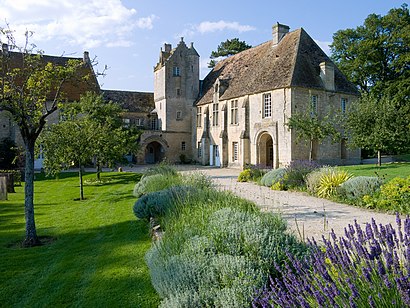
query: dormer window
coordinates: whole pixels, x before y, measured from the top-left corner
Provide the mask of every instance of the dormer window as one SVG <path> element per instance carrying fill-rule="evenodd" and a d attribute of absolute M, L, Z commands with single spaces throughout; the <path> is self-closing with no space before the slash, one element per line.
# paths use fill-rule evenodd
<path fill-rule="evenodd" d="M 178 66 L 174 66 L 173 69 L 173 75 L 174 77 L 179 76 L 180 76 L 180 68 Z"/>

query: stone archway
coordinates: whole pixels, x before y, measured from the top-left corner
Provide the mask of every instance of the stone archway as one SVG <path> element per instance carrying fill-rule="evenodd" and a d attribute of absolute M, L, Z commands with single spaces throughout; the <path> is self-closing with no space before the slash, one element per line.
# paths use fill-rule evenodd
<path fill-rule="evenodd" d="M 262 167 L 273 168 L 274 166 L 274 155 L 273 140 L 270 134 L 266 132 L 262 132 L 259 136 L 257 144 L 258 161 L 259 165 L 264 166 Z"/>
<path fill-rule="evenodd" d="M 155 141 L 148 143 L 145 148 L 145 156 L 144 154 L 145 159 L 145 163 L 150 164 L 154 164 L 162 161 L 164 157 L 164 152 L 165 152 L 163 147 L 159 142 Z"/>

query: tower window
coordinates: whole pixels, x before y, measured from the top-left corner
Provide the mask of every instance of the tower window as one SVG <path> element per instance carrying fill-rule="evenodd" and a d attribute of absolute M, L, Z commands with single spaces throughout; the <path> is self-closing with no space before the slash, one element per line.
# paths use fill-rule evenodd
<path fill-rule="evenodd" d="M 202 125 L 202 107 L 197 107 L 197 127 L 201 127 Z"/>
<path fill-rule="evenodd" d="M 173 76 L 180 76 L 180 68 L 178 66 L 174 66 L 173 69 Z"/>
<path fill-rule="evenodd" d="M 346 112 L 346 108 L 347 102 L 348 101 L 347 98 L 341 98 L 341 112 L 344 113 Z"/>
<path fill-rule="evenodd" d="M 186 150 L 186 143 L 187 142 L 183 141 L 181 143 L 181 150 L 184 151 Z"/>
<path fill-rule="evenodd" d="M 272 116 L 272 106 L 271 97 L 271 93 L 268 93 L 263 95 L 263 118 L 268 118 Z"/>

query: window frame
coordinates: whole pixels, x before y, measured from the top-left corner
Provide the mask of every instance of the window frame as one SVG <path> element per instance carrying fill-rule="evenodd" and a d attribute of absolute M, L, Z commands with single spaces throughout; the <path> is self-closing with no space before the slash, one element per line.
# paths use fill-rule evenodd
<path fill-rule="evenodd" d="M 183 141 L 181 143 L 181 151 L 186 151 L 186 143 L 187 142 Z"/>
<path fill-rule="evenodd" d="M 231 125 L 235 125 L 239 124 L 238 107 L 238 100 L 231 100 Z"/>
<path fill-rule="evenodd" d="M 232 142 L 232 160 L 233 162 L 237 162 L 239 159 L 239 143 L 237 142 Z"/>
<path fill-rule="evenodd" d="M 199 127 L 202 127 L 202 107 L 197 107 L 197 125 L 195 126 Z"/>
<path fill-rule="evenodd" d="M 220 103 L 216 102 L 214 104 L 213 102 L 212 119 L 212 126 L 219 126 L 219 104 Z"/>
<path fill-rule="evenodd" d="M 346 113 L 346 109 L 348 101 L 348 98 L 344 97 L 342 97 L 341 100 L 341 111 L 344 115 Z"/>
<path fill-rule="evenodd" d="M 272 97 L 271 93 L 264 93 L 262 97 L 263 102 L 262 107 L 262 117 L 265 118 L 271 118 L 272 116 Z"/>
<path fill-rule="evenodd" d="M 180 70 L 179 66 L 173 66 L 173 71 L 172 69 L 173 75 L 173 77 L 177 77 L 181 76 Z"/>
<path fill-rule="evenodd" d="M 318 95 L 314 94 L 315 95 L 311 95 L 310 102 L 310 113 L 311 117 L 315 117 L 318 113 L 318 99 L 319 101 Z"/>

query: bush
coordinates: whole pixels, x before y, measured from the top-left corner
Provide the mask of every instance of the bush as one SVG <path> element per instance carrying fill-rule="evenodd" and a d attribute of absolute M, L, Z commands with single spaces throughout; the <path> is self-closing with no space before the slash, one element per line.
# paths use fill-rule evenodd
<path fill-rule="evenodd" d="M 270 187 L 274 184 L 283 180 L 283 177 L 285 173 L 285 168 L 277 168 L 279 169 L 274 169 L 265 174 L 262 178 L 260 182 L 262 186 Z"/>
<path fill-rule="evenodd" d="M 364 232 L 358 223 L 353 226 L 346 227 L 346 236 L 338 239 L 335 234 L 331 233 L 332 240 L 323 239 L 325 247 L 313 241 L 310 245 L 312 254 L 302 261 L 296 259 L 289 255 L 292 262 L 291 266 L 277 267 L 281 274 L 279 278 L 273 277 L 269 286 L 260 291 L 253 302 L 253 307 L 410 307 L 410 281 L 409 277 L 410 261 L 409 247 L 410 229 L 410 218 L 406 218 L 403 229 L 401 219 L 397 217 L 397 227 L 396 231 L 391 225 L 378 226 L 374 220 L 366 225 Z"/>
<path fill-rule="evenodd" d="M 308 174 L 305 178 L 305 182 L 307 190 L 310 194 L 315 195 L 316 195 L 318 190 L 320 186 L 320 179 L 321 179 L 323 175 L 329 174 L 333 171 L 333 167 L 325 166 L 319 169 L 315 170 Z"/>
<path fill-rule="evenodd" d="M 177 170 L 176 170 L 175 166 L 169 164 L 165 162 L 162 162 L 148 169 L 144 174 L 144 176 L 148 176 L 157 174 L 166 175 L 177 176 L 178 174 Z"/>
<path fill-rule="evenodd" d="M 162 190 L 169 187 L 178 185 L 182 183 L 182 178 L 178 175 L 174 175 L 169 173 L 167 174 L 159 174 L 147 175 L 149 176 L 144 175 L 140 181 L 136 184 L 134 188 L 133 195 L 138 198 L 144 194 L 157 191 Z"/>
<path fill-rule="evenodd" d="M 263 170 L 260 169 L 254 166 L 250 166 L 242 171 L 239 175 L 237 181 L 240 182 L 258 181 L 259 179 L 263 177 L 264 173 Z"/>
<path fill-rule="evenodd" d="M 363 198 L 364 203 L 369 207 L 395 212 L 399 212 L 405 214 L 410 214 L 410 175 L 406 178 L 396 177 L 380 187 L 380 192 L 374 195 L 375 196 L 365 195 Z"/>
<path fill-rule="evenodd" d="M 149 220 L 151 217 L 158 218 L 165 214 L 173 207 L 176 202 L 183 202 L 190 194 L 194 194 L 197 189 L 191 186 L 174 186 L 169 188 L 159 191 L 152 192 L 144 195 L 137 200 L 134 205 L 133 210 L 136 217 L 141 219 L 145 219 Z"/>
<path fill-rule="evenodd" d="M 283 185 L 289 189 L 300 188 L 305 186 L 305 177 L 310 173 L 315 170 L 317 170 L 320 166 L 317 162 L 311 161 L 298 160 L 296 161 L 292 161 L 285 169 L 285 173 L 283 177 Z"/>
<path fill-rule="evenodd" d="M 317 196 L 321 197 L 322 198 L 328 198 L 336 195 L 337 194 L 337 190 L 340 185 L 352 177 L 349 173 L 343 170 L 340 170 L 336 168 L 331 168 L 329 172 L 323 174 L 320 179 L 320 184 L 317 191 Z"/>
<path fill-rule="evenodd" d="M 362 202 L 363 196 L 368 195 L 372 195 L 379 191 L 380 187 L 383 183 L 383 179 L 378 177 L 362 176 L 357 176 L 350 179 L 340 185 L 339 194 L 341 197 L 346 199 L 349 201 L 360 205 Z"/>
<path fill-rule="evenodd" d="M 208 176 L 202 173 L 198 172 L 194 172 L 194 173 L 185 174 L 182 178 L 182 183 L 185 185 L 192 186 L 201 189 L 208 189 L 213 187 L 214 185 L 212 179 Z"/>
<path fill-rule="evenodd" d="M 253 204 L 225 192 L 212 190 L 199 191 L 195 196 L 191 195 L 182 203 L 178 203 L 173 211 L 166 215 L 164 222 L 166 231 L 164 237 L 153 245 L 147 253 L 146 258 L 150 270 L 153 285 L 163 299 L 160 307 L 247 307 L 255 288 L 265 284 L 271 269 L 272 262 L 283 263 L 286 258 L 283 247 L 289 247 L 296 256 L 304 251 L 304 245 L 298 243 L 295 237 L 286 233 L 286 225 L 280 217 L 265 213 L 260 213 Z"/>
<path fill-rule="evenodd" d="M 240 182 L 247 182 L 251 180 L 252 178 L 252 174 L 250 169 L 246 169 L 242 171 L 239 175 L 237 181 Z"/>

